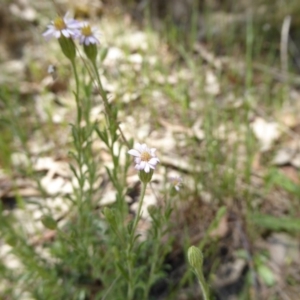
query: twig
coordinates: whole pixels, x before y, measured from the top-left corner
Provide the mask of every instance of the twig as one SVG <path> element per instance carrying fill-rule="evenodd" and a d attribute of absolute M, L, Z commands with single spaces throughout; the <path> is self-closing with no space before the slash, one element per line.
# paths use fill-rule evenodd
<path fill-rule="evenodd" d="M 284 74 L 288 74 L 288 48 L 289 36 L 289 32 L 291 21 L 291 16 L 286 16 L 284 19 L 281 32 L 280 52 L 281 60 L 281 70 Z"/>

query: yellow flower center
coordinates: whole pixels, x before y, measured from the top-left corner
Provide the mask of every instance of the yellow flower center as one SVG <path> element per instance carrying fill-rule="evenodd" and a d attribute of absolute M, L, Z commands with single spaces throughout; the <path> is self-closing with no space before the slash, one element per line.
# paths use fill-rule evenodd
<path fill-rule="evenodd" d="M 66 28 L 66 25 L 64 21 L 61 17 L 57 17 L 54 21 L 54 25 L 57 30 L 62 30 Z"/>
<path fill-rule="evenodd" d="M 147 162 L 153 157 L 147 152 L 145 151 L 141 153 L 141 157 L 140 155 L 142 161 L 147 161 Z"/>
<path fill-rule="evenodd" d="M 90 36 L 92 35 L 92 31 L 90 26 L 89 25 L 85 25 L 87 26 L 82 27 L 81 31 L 82 35 L 86 36 Z"/>

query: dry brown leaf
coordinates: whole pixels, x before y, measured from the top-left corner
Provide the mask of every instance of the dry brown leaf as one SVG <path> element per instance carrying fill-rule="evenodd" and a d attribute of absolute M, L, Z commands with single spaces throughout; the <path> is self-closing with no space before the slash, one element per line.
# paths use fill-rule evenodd
<path fill-rule="evenodd" d="M 257 117 L 251 125 L 254 134 L 258 140 L 260 144 L 260 149 L 262 152 L 270 150 L 273 144 L 276 140 L 278 140 L 281 135 L 282 131 L 279 124 L 275 122 L 268 122 L 263 119 L 259 117 Z"/>
<path fill-rule="evenodd" d="M 213 95 L 218 95 L 220 92 L 220 86 L 219 81 L 216 75 L 211 70 L 207 70 L 206 74 L 205 75 L 205 85 L 204 89 L 206 93 Z"/>
<path fill-rule="evenodd" d="M 285 166 L 280 168 L 281 172 L 283 172 L 285 176 L 295 183 L 300 185 L 300 183 L 299 172 L 292 166 Z"/>
<path fill-rule="evenodd" d="M 228 232 L 229 228 L 228 223 L 228 219 L 227 215 L 224 215 L 220 220 L 220 221 L 217 228 L 216 228 L 210 232 L 210 237 L 215 238 L 221 238 L 226 236 Z"/>
<path fill-rule="evenodd" d="M 273 164 L 280 166 L 288 164 L 290 164 L 296 168 L 300 168 L 300 144 L 298 140 L 294 139 L 292 139 L 284 144 L 284 147 L 281 148 L 277 151 L 273 160 Z"/>
<path fill-rule="evenodd" d="M 299 241 L 293 237 L 285 233 L 273 233 L 268 240 L 268 246 L 270 254 L 271 260 L 277 265 L 281 266 L 288 262 L 288 260 L 290 260 L 294 262 L 300 263 L 299 243 Z"/>

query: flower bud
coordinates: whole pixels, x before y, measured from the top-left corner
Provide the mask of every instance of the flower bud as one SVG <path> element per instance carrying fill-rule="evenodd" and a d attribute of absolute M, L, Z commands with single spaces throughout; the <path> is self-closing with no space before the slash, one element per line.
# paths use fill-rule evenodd
<path fill-rule="evenodd" d="M 188 255 L 187 253 L 189 263 L 193 269 L 194 269 L 197 271 L 202 272 L 203 259 L 203 255 L 200 249 L 194 246 L 191 246 L 188 250 Z"/>
<path fill-rule="evenodd" d="M 86 44 L 83 45 L 84 51 L 89 60 L 93 63 L 97 62 L 96 61 L 97 53 L 98 52 L 97 45 L 95 44 L 84 45 Z"/>
<path fill-rule="evenodd" d="M 66 36 L 61 36 L 58 40 L 61 47 L 62 51 L 67 58 L 72 61 L 75 59 L 76 53 L 76 48 L 73 39 L 69 38 L 64 37 Z"/>
<path fill-rule="evenodd" d="M 144 171 L 139 171 L 139 173 L 138 174 L 141 181 L 146 184 L 150 182 L 152 178 L 153 174 L 153 169 L 149 169 L 151 170 L 147 173 Z"/>
<path fill-rule="evenodd" d="M 44 215 L 41 219 L 42 224 L 47 228 L 51 230 L 55 230 L 57 227 L 57 223 L 52 217 L 48 215 Z"/>

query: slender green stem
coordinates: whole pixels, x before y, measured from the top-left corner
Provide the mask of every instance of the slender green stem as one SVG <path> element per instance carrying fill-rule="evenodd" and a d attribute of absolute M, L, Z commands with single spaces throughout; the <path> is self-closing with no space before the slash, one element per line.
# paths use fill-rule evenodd
<path fill-rule="evenodd" d="M 77 208 L 79 212 L 78 217 L 79 225 L 78 229 L 83 231 L 85 227 L 84 224 L 84 220 L 82 210 L 83 199 L 84 195 L 84 190 L 83 192 L 84 187 L 85 177 L 83 173 L 83 167 L 84 163 L 83 159 L 84 155 L 82 145 L 85 138 L 83 132 L 81 128 L 81 124 L 82 112 L 80 100 L 80 83 L 77 69 L 76 64 L 74 58 L 71 62 L 75 79 L 76 90 L 75 91 L 75 96 L 77 112 L 77 120 L 75 128 L 77 132 L 77 136 L 78 140 L 75 144 L 78 156 L 77 161 L 79 169 L 79 178 L 83 180 L 78 180 L 78 193 L 75 193 L 76 195 Z M 75 140 L 75 135 L 74 138 Z"/>
<path fill-rule="evenodd" d="M 71 60 L 71 62 L 75 79 L 76 88 L 75 95 L 76 104 L 77 112 L 77 121 L 76 128 L 78 132 L 78 137 L 79 141 L 78 142 L 80 146 L 80 149 L 76 149 L 78 150 L 79 162 L 79 166 L 80 178 L 83 178 L 82 169 L 82 151 L 81 146 L 83 141 L 82 138 L 83 138 L 81 133 L 81 113 L 82 115 L 81 108 L 80 99 L 79 97 L 80 83 L 76 65 L 75 60 Z M 80 196 L 82 196 L 82 187 L 80 192 Z"/>
<path fill-rule="evenodd" d="M 132 243 L 135 236 L 135 232 L 137 227 L 138 222 L 140 219 L 141 211 L 144 198 L 147 185 L 147 183 L 142 182 L 142 188 L 139 201 L 138 211 L 135 217 L 131 233 L 131 238 L 132 236 L 131 243 Z"/>
<path fill-rule="evenodd" d="M 204 300 L 209 300 L 209 289 L 207 285 L 203 275 L 202 272 L 196 271 L 196 273 L 199 283 L 202 293 L 203 297 Z"/>
<path fill-rule="evenodd" d="M 147 185 L 147 183 L 142 183 L 142 188 L 140 196 L 138 210 L 134 220 L 132 228 L 130 234 L 130 240 L 129 244 L 127 248 L 127 262 L 128 272 L 129 282 L 128 287 L 127 300 L 129 300 L 133 299 L 134 295 L 134 291 L 133 270 L 133 261 L 131 255 L 132 250 L 134 245 L 135 234 L 138 222 L 140 219 L 141 215 L 141 211 L 144 198 Z"/>
<path fill-rule="evenodd" d="M 77 125 L 80 126 L 81 118 L 81 106 L 80 102 L 79 93 L 80 85 L 79 78 L 76 65 L 75 60 L 71 60 L 71 62 L 75 79 L 76 88 L 75 95 L 76 104 L 77 110 Z"/>
<path fill-rule="evenodd" d="M 95 60 L 92 64 L 95 72 L 97 81 L 100 91 L 100 93 L 104 102 L 106 113 L 108 114 L 109 107 L 108 109 L 108 107 L 109 105 L 107 96 L 103 88 L 103 87 L 98 70 Z"/>
<path fill-rule="evenodd" d="M 101 80 L 97 67 L 95 60 L 92 64 L 96 75 L 97 82 L 99 87 L 100 93 L 104 103 L 106 115 L 108 118 L 108 124 L 110 124 L 110 122 L 116 122 L 116 124 L 123 140 L 127 147 L 130 148 L 130 146 L 124 134 L 117 121 L 112 119 L 110 110 L 107 96 L 103 88 Z"/>
<path fill-rule="evenodd" d="M 116 277 L 112 283 L 108 288 L 105 293 L 101 299 L 101 300 L 105 300 L 108 294 L 109 294 L 113 287 L 119 279 L 120 277 L 120 275 Z"/>
<path fill-rule="evenodd" d="M 75 95 L 76 104 L 77 112 L 77 118 L 76 129 L 78 132 L 78 142 L 80 146 L 80 149 L 76 149 L 78 150 L 79 162 L 79 166 L 80 178 L 83 178 L 82 169 L 82 153 L 81 148 L 82 142 L 81 129 L 80 125 L 81 121 L 81 107 L 79 95 L 80 85 L 77 69 L 76 65 L 75 60 L 71 60 L 71 62 L 75 79 L 76 88 Z M 82 197 L 82 190 L 81 188 L 80 194 Z"/>

